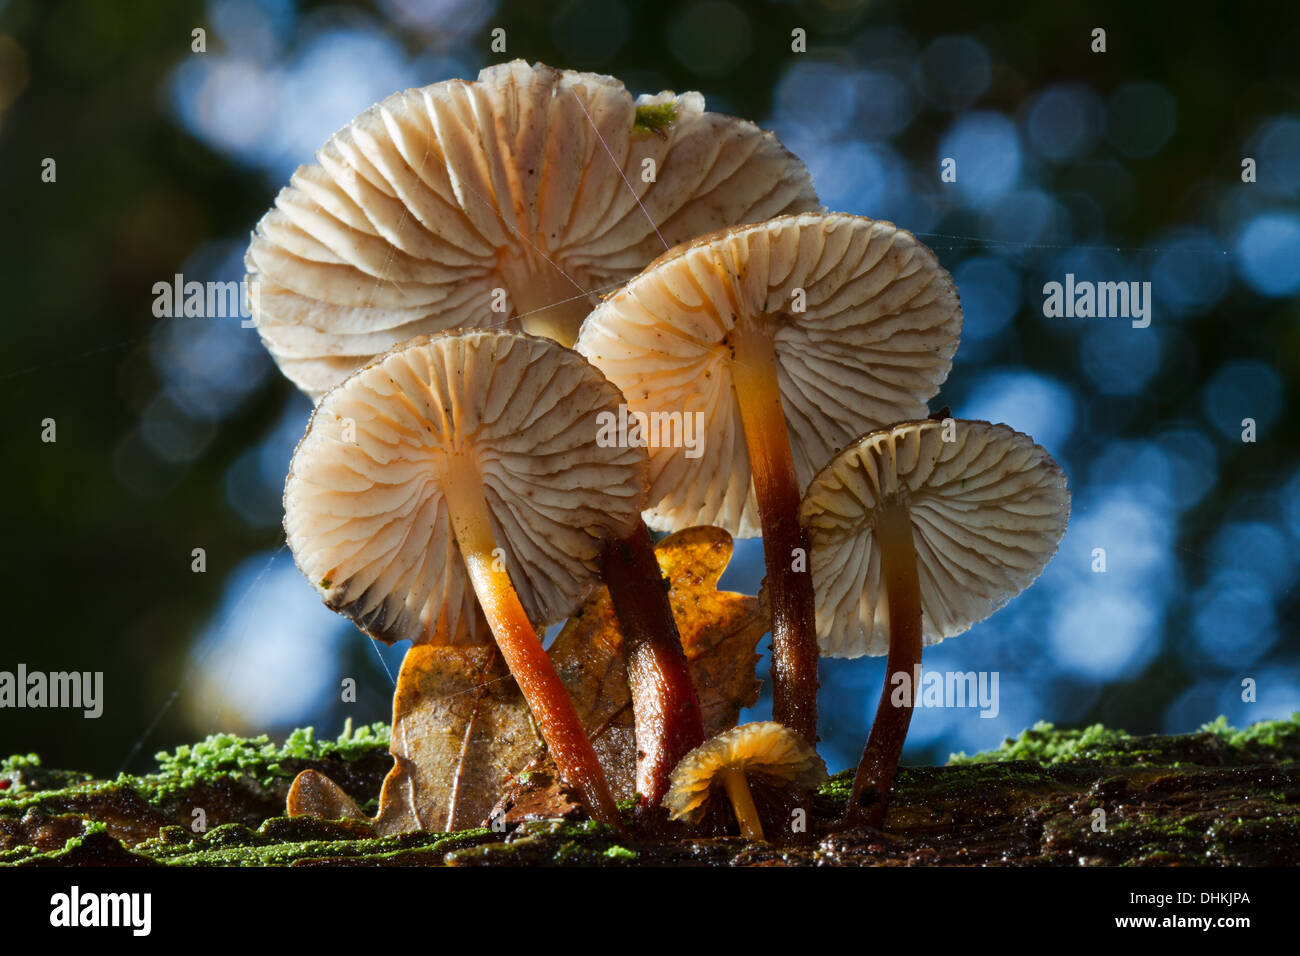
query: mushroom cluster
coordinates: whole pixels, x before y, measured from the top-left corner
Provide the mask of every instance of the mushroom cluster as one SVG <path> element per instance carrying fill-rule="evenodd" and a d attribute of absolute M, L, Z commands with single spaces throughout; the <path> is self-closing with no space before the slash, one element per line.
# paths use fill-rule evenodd
<path fill-rule="evenodd" d="M 393 95 L 351 121 L 297 172 L 256 228 L 246 259 L 257 331 L 284 374 L 318 403 L 285 483 L 285 531 L 296 562 L 327 603 L 377 640 L 449 645 L 494 643 L 522 692 L 558 771 L 596 820 L 621 825 L 601 763 L 539 636 L 541 628 L 575 614 L 594 587 L 607 586 L 623 643 L 635 725 L 639 809 L 697 822 L 716 793 L 726 793 L 743 836 L 764 839 L 750 778 L 803 796 L 826 776 L 816 749 L 819 657 L 888 653 L 889 673 L 918 664 L 921 646 L 960 633 L 1030 584 L 1054 552 L 1069 513 L 1064 476 L 1042 449 L 1005 426 L 925 418 L 958 349 L 962 311 L 951 277 L 916 237 L 886 222 L 821 209 L 806 168 L 769 133 L 744 120 L 707 112 L 697 92 L 634 98 L 612 77 L 513 62 L 485 69 L 475 82 L 455 80 Z M 650 535 L 704 524 L 763 540 L 772 635 L 773 722 L 744 725 L 706 742 L 701 711 Z M 845 819 L 880 823 L 912 709 L 889 707 L 888 679 Z M 602 420 L 678 422 L 675 441 L 628 435 L 606 441 Z M 700 422 L 700 434 L 683 442 L 685 422 Z"/>
<path fill-rule="evenodd" d="M 700 94 L 661 94 L 636 101 L 615 78 L 513 62 L 485 69 L 474 83 L 455 80 L 393 95 L 353 120 L 321 147 L 315 164 L 300 167 L 258 225 L 246 257 L 257 330 L 282 371 L 316 401 L 381 354 L 422 334 L 464 328 L 522 329 L 571 345 L 596 296 L 621 285 L 663 248 L 714 228 L 819 207 L 806 168 L 770 134 L 746 121 L 706 111 Z M 643 729 L 637 787 L 649 805 L 659 803 L 676 760 L 703 741 L 703 724 L 647 529 L 638 520 L 598 557 L 623 627 L 638 724 Z M 405 610 L 422 622 L 424 639 L 458 640 L 464 630 L 440 633 L 428 608 Z M 333 578 L 313 578 L 295 547 L 299 562 L 332 607 Z M 387 639 L 367 610 L 352 617 L 372 636 Z M 547 550 L 543 541 L 520 541 L 515 547 L 537 558 Z"/>
<path fill-rule="evenodd" d="M 643 412 L 703 411 L 710 428 L 707 453 L 693 460 L 671 446 L 650 450 L 650 524 L 670 529 L 679 520 L 717 524 L 742 537 L 761 529 L 772 617 L 773 717 L 815 744 L 818 654 L 845 657 L 888 654 L 885 686 L 844 819 L 879 825 L 912 715 L 912 696 L 895 705 L 892 676 L 919 667 L 922 637 L 932 643 L 980 621 L 1033 582 L 1055 552 L 1069 516 L 1065 477 L 1044 450 L 1002 425 L 921 419 L 950 369 L 960 336 L 961 306 L 951 278 L 923 243 L 892 224 L 852 215 L 803 213 L 721 230 L 663 255 L 588 316 L 576 346 Z M 857 608 L 871 627 L 864 632 L 845 608 Z"/>
<path fill-rule="evenodd" d="M 817 741 L 817 654 L 813 581 L 807 570 L 808 542 L 797 518 L 801 491 L 832 454 L 859 435 L 889 422 L 920 416 L 948 373 L 960 329 L 960 308 L 952 281 L 927 248 L 891 224 L 843 214 L 799 214 L 723 230 L 666 253 L 590 314 L 576 346 L 624 392 L 632 409 L 702 414 L 708 429 L 702 456 L 691 459 L 679 448 L 661 446 L 651 452 L 650 525 L 670 531 L 682 523 L 715 524 L 742 538 L 762 534 L 772 620 L 774 719 Z"/>

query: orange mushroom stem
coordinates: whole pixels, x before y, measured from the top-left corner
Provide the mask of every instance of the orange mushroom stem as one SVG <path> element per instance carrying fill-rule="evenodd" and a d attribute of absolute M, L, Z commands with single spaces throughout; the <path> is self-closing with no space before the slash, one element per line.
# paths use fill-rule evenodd
<path fill-rule="evenodd" d="M 619 812 L 594 749 L 569 696 L 521 604 L 510 577 L 496 556 L 496 547 L 481 479 L 471 459 L 462 452 L 450 456 L 449 472 L 444 490 L 452 526 L 478 600 L 504 659 L 536 719 L 549 750 L 562 776 L 579 791 L 593 819 L 620 828 Z"/>
<path fill-rule="evenodd" d="M 909 727 L 917 688 L 910 683 L 922 657 L 922 609 L 916 551 L 909 509 L 906 499 L 900 496 L 878 508 L 875 515 L 874 532 L 880 549 L 882 574 L 889 614 L 890 640 L 884 685 L 874 721 L 855 775 L 844 821 L 850 824 L 864 823 L 878 828 L 883 824 L 887 802 Z M 905 675 L 907 691 L 897 705 L 893 699 L 893 688 L 899 674 Z"/>
<path fill-rule="evenodd" d="M 731 331 L 732 373 L 750 459 L 762 533 L 772 627 L 773 717 L 814 744 L 817 739 L 818 650 L 815 627 L 815 599 L 812 579 L 807 570 L 810 545 L 798 518 L 800 497 L 780 391 L 773 337 L 753 321 L 742 318 Z"/>
<path fill-rule="evenodd" d="M 701 709 L 673 615 L 669 596 L 647 527 L 642 523 L 626 538 L 608 543 L 603 559 L 603 579 L 608 586 L 622 636 L 633 708 L 637 754 L 636 787 L 642 806 L 658 806 L 669 788 L 669 775 L 680 759 L 705 741 Z"/>
<path fill-rule="evenodd" d="M 765 837 L 760 818 L 747 778 L 743 771 L 736 769 L 726 769 L 721 772 L 721 780 L 731 803 L 743 838 L 752 842 L 764 842 Z"/>

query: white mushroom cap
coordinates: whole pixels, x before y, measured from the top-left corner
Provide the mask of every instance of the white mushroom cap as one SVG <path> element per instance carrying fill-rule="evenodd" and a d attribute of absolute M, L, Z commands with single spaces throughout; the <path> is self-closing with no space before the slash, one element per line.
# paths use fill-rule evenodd
<path fill-rule="evenodd" d="M 576 346 L 626 394 L 630 410 L 702 412 L 705 431 L 702 456 L 688 459 L 681 448 L 652 448 L 649 526 L 666 530 L 697 524 L 715 524 L 742 538 L 759 534 L 759 522 L 740 410 L 733 395 L 727 338 L 739 315 L 761 317 L 774 336 L 779 383 L 796 473 L 801 490 L 833 454 L 865 432 L 896 421 L 924 416 L 930 399 L 947 376 L 960 337 L 961 306 L 950 276 L 923 244 L 891 223 L 838 213 L 791 215 L 706 236 L 664 255 L 588 316 Z M 806 310 L 797 312 L 796 290 L 803 290 Z"/>
<path fill-rule="evenodd" d="M 634 98 L 615 78 L 515 61 L 484 69 L 476 82 L 453 80 L 392 95 L 356 118 L 321 147 L 315 164 L 300 167 L 256 229 L 246 258 L 255 321 L 265 343 L 284 373 L 314 399 L 368 359 L 415 335 L 468 326 L 502 326 L 514 316 L 568 298 L 586 298 L 618 286 L 669 245 L 719 227 L 819 207 L 806 168 L 770 134 L 745 121 L 705 111 L 699 93 L 661 94 L 642 103 L 670 107 L 674 119 L 658 132 L 637 126 Z M 497 288 L 506 289 L 505 313 L 492 311 Z M 642 176 L 646 159 L 654 161 L 653 183 Z"/>
<path fill-rule="evenodd" d="M 826 765 L 813 747 L 800 735 L 779 723 L 770 721 L 744 724 L 723 732 L 691 751 L 680 760 L 670 775 L 671 786 L 663 801 L 673 819 L 700 822 L 723 770 L 738 770 L 750 778 L 757 777 L 801 791 L 812 789 L 827 778 Z"/>
<path fill-rule="evenodd" d="M 298 565 L 330 607 L 348 616 L 372 637 L 389 642 L 407 638 L 417 643 L 478 643 L 490 640 L 451 524 L 443 487 L 451 452 L 468 449 L 480 475 L 496 543 L 525 611 L 535 625 L 555 622 L 578 608 L 596 583 L 604 540 L 632 532 L 644 503 L 646 461 L 643 449 L 599 446 L 597 415 L 617 409 L 622 396 L 599 372 L 576 353 L 548 340 L 516 333 L 475 331 L 417 339 L 357 372 L 323 398 L 293 458 L 285 490 L 285 533 Z"/>
<path fill-rule="evenodd" d="M 818 639 L 824 656 L 841 657 L 887 654 L 890 640 L 887 602 L 881 578 L 881 555 L 872 530 L 876 507 L 900 497 L 906 501 L 912 522 L 921 596 L 923 640 L 927 646 L 961 633 L 990 615 L 1034 582 L 1056 551 L 1069 521 L 1070 497 L 1064 473 L 1048 453 L 1027 436 L 1004 425 L 954 419 L 949 434 L 956 440 L 944 442 L 945 422 L 928 420 L 904 423 L 865 436 L 838 455 L 809 485 L 799 515 L 811 542 L 810 568 L 816 589 Z"/>

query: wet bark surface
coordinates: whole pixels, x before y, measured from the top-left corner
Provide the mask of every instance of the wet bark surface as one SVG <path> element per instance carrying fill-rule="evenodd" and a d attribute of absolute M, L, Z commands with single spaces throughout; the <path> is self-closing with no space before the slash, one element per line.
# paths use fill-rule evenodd
<path fill-rule="evenodd" d="M 1300 721 L 1294 718 L 1235 731 L 1220 722 L 1198 733 L 1178 736 L 1134 736 L 1100 727 L 1063 732 L 1041 725 L 995 751 L 955 759 L 947 766 L 902 768 L 883 829 L 839 827 L 852 775 L 840 772 L 806 803 L 806 829 L 771 844 L 752 844 L 726 833 L 731 821 L 715 814 L 708 836 L 623 808 L 631 830 L 625 838 L 566 809 L 564 819 L 547 819 L 547 794 L 511 793 L 497 824 L 449 834 L 418 832 L 380 838 L 366 820 L 330 821 L 283 817 L 285 798 L 296 773 L 313 768 L 336 782 L 369 813 L 392 761 L 381 725 L 330 743 L 299 733 L 281 748 L 262 740 L 218 737 L 163 757 L 157 773 L 103 781 L 43 767 L 27 756 L 0 763 L 0 865 L 848 865 L 1300 865 Z M 771 805 L 772 821 L 799 820 L 797 805 Z"/>

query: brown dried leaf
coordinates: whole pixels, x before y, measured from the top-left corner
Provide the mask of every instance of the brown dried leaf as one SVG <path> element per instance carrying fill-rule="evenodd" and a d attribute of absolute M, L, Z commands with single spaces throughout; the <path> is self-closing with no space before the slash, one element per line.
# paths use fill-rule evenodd
<path fill-rule="evenodd" d="M 418 829 L 450 831 L 477 825 L 492 809 L 504 780 L 527 764 L 541 750 L 541 741 L 522 697 L 494 647 L 416 645 L 409 650 L 403 662 L 395 694 L 391 750 L 396 762 L 382 789 L 376 829 L 382 834 Z"/>
<path fill-rule="evenodd" d="M 394 701 L 393 742 L 394 768 L 384 785 L 376 827 L 381 834 L 414 829 L 451 830 L 474 825 L 488 816 L 508 779 L 530 764 L 546 767 L 544 747 L 523 698 L 492 647 L 413 646 L 403 662 Z M 670 535 L 656 545 L 656 553 L 670 588 L 670 599 L 703 713 L 706 735 L 711 736 L 736 725 L 741 710 L 757 701 L 760 683 L 755 676 L 757 642 L 769 624 L 759 598 L 715 589 L 732 553 L 731 536 L 720 529 L 700 526 Z M 617 800 L 634 795 L 635 759 L 632 706 L 619 632 L 608 592 L 602 587 L 566 625 L 548 651 L 589 733 Z"/>
<path fill-rule="evenodd" d="M 364 814 L 349 795 L 327 775 L 309 769 L 301 772 L 294 780 L 288 793 L 286 812 L 289 817 L 307 816 L 327 820 L 350 819 L 366 819 Z"/>
<path fill-rule="evenodd" d="M 768 627 L 767 615 L 758 598 L 715 589 L 733 551 L 730 534 L 715 527 L 694 527 L 667 536 L 655 546 L 656 555 L 668 584 L 671 605 L 701 706 L 706 738 L 735 726 L 741 709 L 756 702 L 761 684 L 755 676 L 757 642 Z M 633 797 L 636 752 L 632 709 L 621 640 L 608 592 L 602 588 L 566 625 L 549 652 L 590 734 L 616 799 Z"/>
<path fill-rule="evenodd" d="M 499 821 L 509 825 L 544 819 L 571 819 L 584 817 L 585 811 L 575 794 L 560 778 L 552 761 L 546 756 L 510 779 L 488 818 L 483 822 L 482 826 L 491 826 Z"/>

